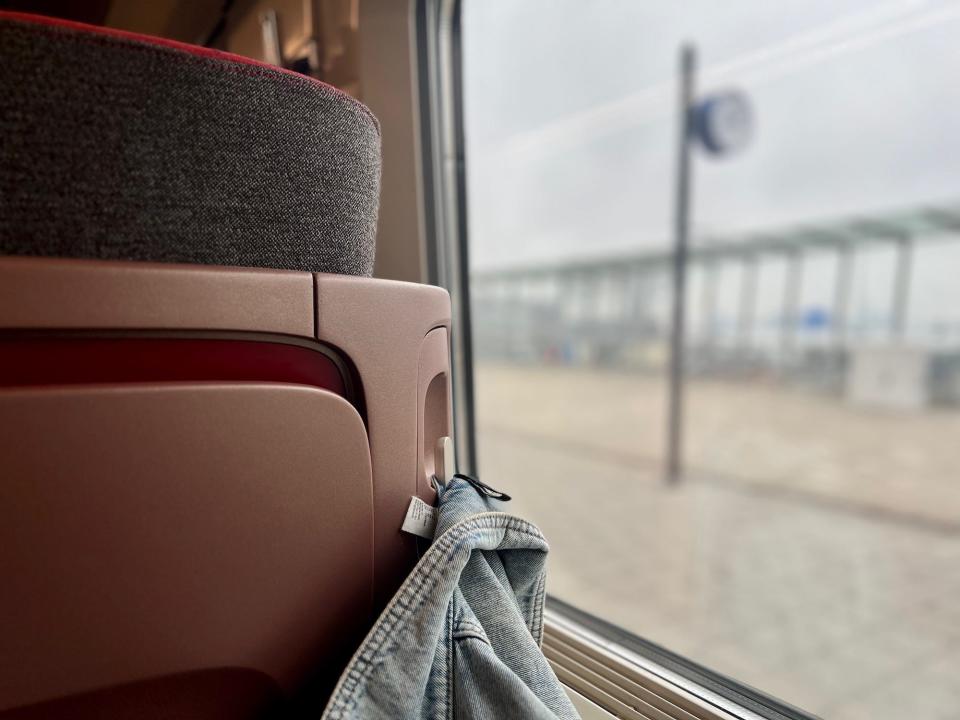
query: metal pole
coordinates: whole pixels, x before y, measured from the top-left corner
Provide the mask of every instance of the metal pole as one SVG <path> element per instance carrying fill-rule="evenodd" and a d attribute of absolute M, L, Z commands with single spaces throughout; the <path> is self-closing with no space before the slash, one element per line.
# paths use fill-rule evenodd
<path fill-rule="evenodd" d="M 891 340 L 902 340 L 905 335 L 912 269 L 912 240 L 908 235 L 897 240 L 897 249 L 895 277 L 893 291 L 891 321 Z"/>
<path fill-rule="evenodd" d="M 847 337 L 850 290 L 853 269 L 853 249 L 845 242 L 838 247 L 836 281 L 834 292 L 833 327 L 834 343 L 836 350 L 841 351 L 846 343 Z"/>
<path fill-rule="evenodd" d="M 704 348 L 708 355 L 712 359 L 715 338 L 714 331 L 714 325 L 716 314 L 717 274 L 717 261 L 713 259 L 708 259 L 703 262 L 702 306 L 701 310 L 704 324 Z"/>
<path fill-rule="evenodd" d="M 788 256 L 787 276 L 784 288 L 781 335 L 781 366 L 786 367 L 792 360 L 793 352 L 795 348 L 795 339 L 799 317 L 799 308 L 803 267 L 803 252 L 798 249 L 792 249 Z"/>
<path fill-rule="evenodd" d="M 639 289 L 639 279 L 636 269 L 631 267 L 627 272 L 627 317 L 627 321 L 632 329 L 636 330 L 639 319 L 640 294 Z"/>
<path fill-rule="evenodd" d="M 675 233 L 672 272 L 673 295 L 669 377 L 668 438 L 666 465 L 666 482 L 679 483 L 682 473 L 682 428 L 685 320 L 686 284 L 690 206 L 691 114 L 695 89 L 696 55 L 694 48 L 688 45 L 681 48 L 680 57 L 677 180 L 675 195 Z"/>
<path fill-rule="evenodd" d="M 740 295 L 738 333 L 741 350 L 745 355 L 750 350 L 753 331 L 756 300 L 756 292 L 758 269 L 758 259 L 754 254 L 744 259 L 742 269 Z"/>

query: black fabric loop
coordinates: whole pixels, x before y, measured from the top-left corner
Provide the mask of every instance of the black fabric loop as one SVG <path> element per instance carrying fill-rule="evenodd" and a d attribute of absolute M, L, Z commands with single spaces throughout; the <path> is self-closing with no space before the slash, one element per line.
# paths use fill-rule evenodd
<path fill-rule="evenodd" d="M 463 479 L 469 483 L 482 495 L 498 500 L 506 502 L 511 500 L 511 496 L 488 485 L 476 478 L 462 473 L 456 473 L 453 477 Z"/>

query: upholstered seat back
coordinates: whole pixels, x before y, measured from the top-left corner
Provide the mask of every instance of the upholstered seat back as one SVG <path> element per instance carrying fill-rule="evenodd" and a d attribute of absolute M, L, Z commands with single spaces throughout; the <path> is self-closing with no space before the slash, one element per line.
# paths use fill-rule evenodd
<path fill-rule="evenodd" d="M 292 269 L 369 276 L 372 271 L 379 188 L 380 144 L 378 123 L 364 106 L 338 90 L 307 77 L 221 52 L 158 39 L 11 13 L 0 13 L 0 248 L 0 254 L 153 261 Z"/>

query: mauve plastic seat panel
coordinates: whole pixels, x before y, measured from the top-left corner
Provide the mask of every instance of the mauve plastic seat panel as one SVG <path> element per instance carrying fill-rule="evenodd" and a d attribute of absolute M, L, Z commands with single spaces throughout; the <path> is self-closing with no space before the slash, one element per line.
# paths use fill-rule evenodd
<path fill-rule="evenodd" d="M 230 667 L 257 674 L 288 697 L 311 675 L 334 679 L 372 617 L 373 492 L 367 436 L 357 411 L 342 398 L 322 390 L 291 385 L 251 384 L 0 389 L 0 455 L 3 459 L 3 480 L 0 484 L 0 557 L 2 638 L 0 652 L 0 710 L 175 675 Z"/>
<path fill-rule="evenodd" d="M 131 262 L 33 258 L 0 256 L 0 328 L 162 329 L 275 333 L 314 337 L 314 281 L 310 273 L 291 271 Z"/>
<path fill-rule="evenodd" d="M 449 347 L 442 350 L 442 363 L 438 361 L 433 330 L 444 328 L 443 343 L 448 343 L 451 311 L 449 294 L 442 288 L 401 282 L 334 275 L 316 275 L 317 339 L 339 349 L 353 361 L 363 387 L 375 485 L 375 569 L 377 606 L 384 606 L 408 573 L 416 558 L 414 537 L 399 530 L 412 494 L 431 500 L 435 495 L 420 476 L 425 465 L 424 454 L 433 450 L 425 447 L 420 433 L 424 427 L 445 428 L 445 435 L 452 435 L 452 415 L 447 411 L 450 394 Z M 432 406 L 445 417 L 424 419 L 425 388 L 440 374 L 446 399 Z M 431 362 L 420 368 L 425 350 Z M 422 376 L 421 369 L 433 374 Z"/>
<path fill-rule="evenodd" d="M 304 640 L 295 649 L 314 673 L 309 685 L 320 702 L 375 611 L 387 601 L 416 560 L 416 545 L 399 528 L 411 494 L 432 495 L 425 482 L 433 435 L 450 434 L 448 349 L 450 320 L 449 296 L 441 288 L 341 275 L 124 262 L 0 257 L 0 338 L 25 362 L 38 355 L 50 374 L 12 362 L 0 384 L 4 398 L 18 397 L 16 408 L 0 401 L 0 450 L 30 448 L 29 457 L 65 463 L 55 475 L 44 464 L 2 463 L 9 486 L 0 490 L 0 504 L 19 520 L 0 531 L 0 572 L 7 578 L 23 567 L 36 574 L 36 537 L 59 536 L 68 507 L 80 497 L 78 511 L 104 546 L 138 547 L 137 532 L 146 527 L 157 544 L 180 535 L 181 521 L 157 525 L 118 521 L 113 502 L 97 502 L 105 487 L 122 486 L 128 506 L 161 509 L 149 489 L 169 482 L 167 500 L 196 521 L 191 533 L 216 532 L 224 514 L 249 522 L 248 507 L 273 508 L 278 524 L 308 464 L 315 479 L 307 510 L 329 497 L 338 508 L 355 472 L 364 475 L 364 512 L 347 532 L 364 532 L 365 541 L 336 544 L 345 512 L 310 516 L 311 533 L 333 533 L 329 544 L 312 548 L 313 559 L 294 553 L 308 589 L 314 581 L 310 566 L 336 553 L 351 569 L 339 579 L 326 581 L 331 596 L 317 599 L 308 612 L 292 607 L 277 608 L 282 618 L 251 617 L 251 630 L 234 623 L 237 644 L 224 649 L 221 635 L 174 631 L 182 640 L 173 648 L 165 630 L 158 637 L 138 635 L 121 612 L 117 632 L 129 636 L 146 659 L 157 658 L 155 642 L 167 662 L 117 673 L 104 688 L 77 657 L 62 674 L 45 673 L 43 661 L 55 671 L 65 660 L 60 638 L 65 637 L 58 597 L 71 599 L 69 587 L 91 598 L 135 598 L 143 628 L 167 622 L 165 606 L 141 604 L 155 576 L 120 568 L 126 583 L 115 593 L 114 573 L 78 578 L 54 566 L 55 583 L 20 586 L 19 603 L 35 596 L 32 645 L 22 633 L 0 634 L 0 662 L 5 666 L 22 656 L 43 672 L 0 679 L 0 707 L 9 707 L 8 692 L 34 714 L 113 706 L 113 687 L 126 707 L 135 708 L 140 696 L 149 704 L 157 687 L 173 706 L 192 693 L 212 692 L 211 703 L 233 679 L 206 675 L 211 648 L 223 665 L 263 675 L 287 698 L 290 686 L 276 664 L 249 662 L 250 648 L 268 627 L 278 648 L 287 639 Z M 320 390 L 288 384 L 272 403 L 246 401 L 257 382 L 327 383 L 329 364 L 319 373 L 283 366 L 292 344 L 300 360 L 304 353 L 334 359 L 356 409 L 339 398 L 309 422 L 290 430 L 288 408 L 297 391 L 335 397 Z M 214 405 L 233 408 L 211 420 L 205 395 L 178 402 L 177 423 L 157 422 L 157 405 L 184 380 L 218 381 L 226 397 Z M 262 572 L 267 563 L 245 543 L 225 537 L 220 563 L 241 578 Z M 236 466 L 249 467 L 271 463 L 273 485 L 255 498 L 235 499 Z M 177 575 L 167 575 L 168 584 L 192 590 L 198 578 L 208 575 L 207 556 L 180 550 Z M 96 366 L 98 357 L 117 372 L 113 401 L 97 399 L 103 387 L 47 387 L 54 382 L 112 383 L 104 367 L 56 367 L 75 358 L 73 346 Z M 341 474 L 329 427 L 357 428 L 355 457 Z M 188 483 L 176 461 L 212 449 L 237 461 L 207 466 Z M 31 488 L 35 476 L 55 512 L 38 512 L 19 501 L 11 488 Z M 338 646 L 337 637 L 313 629 L 334 622 L 347 633 L 360 607 L 366 614 L 351 642 Z M 80 647 L 93 647 L 100 635 L 111 648 L 117 637 L 104 613 Z M 91 494 L 83 491 L 88 481 L 67 471 L 95 460 Z M 262 589 L 250 590 L 244 603 L 263 604 L 277 588 Z M 204 613 L 229 600 L 215 588 L 199 588 L 211 597 Z M 374 596 L 373 604 L 353 600 L 361 579 Z M 108 408 L 122 408 L 123 422 L 97 422 Z M 144 467 L 151 482 L 122 485 Z M 188 452 L 156 450 L 172 441 L 185 442 Z M 319 444 L 311 451 L 289 443 L 298 436 Z M 306 533 L 307 517 L 294 512 L 290 521 Z M 153 341 L 164 345 L 163 358 L 148 355 Z M 237 717 L 260 706 L 254 696 Z M 30 425 L 36 428 L 31 443 L 21 441 Z M 4 389 L 22 382 L 37 389 Z M 243 358 L 223 350 L 244 347 Z M 289 597 L 300 597 L 290 578 Z M 181 342 L 190 352 L 171 351 Z M 283 565 L 283 547 L 273 560 Z M 165 357 L 178 367 L 162 367 Z M 87 408 L 93 423 L 82 421 Z"/>
<path fill-rule="evenodd" d="M 75 694 L 0 712 L 1 720 L 183 720 L 271 720 L 298 716 L 275 682 L 264 674 L 240 668 L 217 668 L 164 676 L 87 692 Z"/>

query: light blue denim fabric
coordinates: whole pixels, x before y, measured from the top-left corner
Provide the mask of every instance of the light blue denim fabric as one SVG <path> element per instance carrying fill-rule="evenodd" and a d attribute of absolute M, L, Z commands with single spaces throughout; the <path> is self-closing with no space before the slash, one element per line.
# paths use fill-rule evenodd
<path fill-rule="evenodd" d="M 466 720 L 523 718 L 533 720 L 579 720 L 577 714 L 541 651 L 547 544 L 539 529 L 525 520 L 494 510 L 493 504 L 464 479 L 456 477 L 439 493 L 439 513 L 434 541 L 379 618 L 342 675 L 324 713 L 323 720 Z"/>

